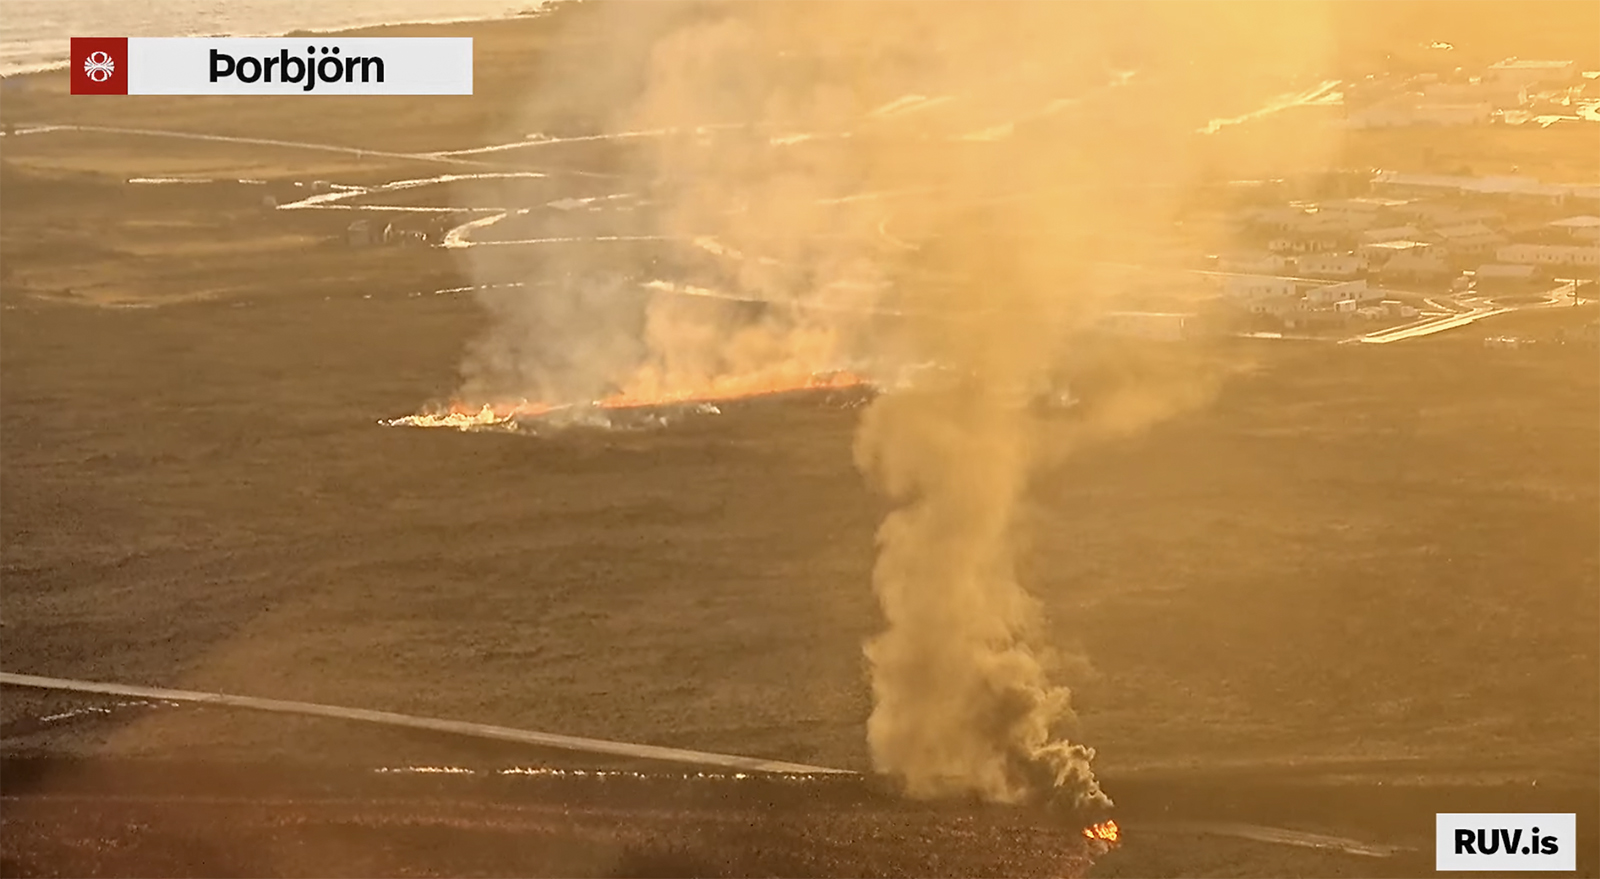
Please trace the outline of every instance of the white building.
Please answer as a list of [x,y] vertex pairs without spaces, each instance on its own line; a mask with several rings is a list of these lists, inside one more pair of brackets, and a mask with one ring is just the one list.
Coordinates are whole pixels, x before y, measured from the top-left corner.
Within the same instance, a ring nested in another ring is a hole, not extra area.
[[1600,239],[1600,216],[1576,216],[1550,222],[1549,226],[1565,232],[1575,238]]
[[1600,245],[1563,245],[1528,243],[1506,244],[1496,250],[1496,260],[1500,263],[1572,267],[1594,269],[1600,266]]
[[1365,220],[1370,220],[1386,212],[1403,208],[1411,203],[1409,199],[1400,199],[1366,196],[1368,197],[1355,197],[1328,202],[1320,206],[1320,212],[1338,216],[1348,216]]
[[1435,227],[1457,226],[1478,223],[1494,227],[1503,225],[1505,221],[1505,213],[1494,209],[1462,207],[1458,208],[1441,206],[1429,210],[1422,215],[1425,222]]
[[1400,252],[1391,257],[1382,267],[1381,274],[1387,277],[1418,279],[1426,279],[1442,277],[1451,271],[1442,255],[1435,251],[1429,251],[1418,253]]
[[1259,299],[1249,303],[1248,310],[1254,314],[1271,316],[1292,323],[1297,317],[1310,313],[1315,306],[1305,297],[1284,297],[1286,298]]
[[1506,220],[1504,211],[1485,206],[1464,204],[1458,199],[1453,198],[1458,193],[1440,192],[1447,197],[1452,197],[1451,201],[1428,199],[1417,199],[1409,200],[1394,209],[1394,214],[1431,226],[1450,226],[1477,222],[1492,225],[1500,225]]
[[1369,230],[1361,233],[1362,242],[1378,242],[1398,240],[1413,240],[1421,237],[1421,233],[1415,226],[1408,225],[1396,227],[1389,227]]
[[1509,176],[1490,176],[1479,179],[1469,191],[1503,197],[1508,200],[1532,203],[1558,205],[1581,193],[1584,188],[1580,186],[1557,184],[1548,184],[1529,178]]
[[1569,80],[1577,74],[1577,64],[1572,61],[1521,59],[1512,57],[1492,65],[1488,69],[1486,79],[1495,82],[1525,86]]
[[1392,219],[1398,209],[1408,204],[1409,200],[1374,197],[1357,197],[1327,202],[1318,208],[1318,216],[1325,218],[1329,230],[1347,235],[1385,225],[1393,225],[1396,220]]
[[1307,291],[1305,299],[1314,306],[1322,307],[1331,306],[1343,301],[1364,301],[1369,299],[1380,298],[1381,294],[1374,288],[1370,288],[1365,278],[1315,287]]
[[1264,207],[1250,209],[1242,212],[1240,218],[1245,226],[1258,232],[1277,233],[1289,235],[1310,235],[1341,231],[1347,227],[1340,217],[1329,214],[1304,203],[1292,203],[1286,206]]
[[1300,257],[1297,261],[1297,271],[1303,275],[1313,277],[1349,278],[1366,270],[1368,261],[1360,255],[1349,253],[1320,253]]
[[1571,198],[1600,201],[1600,187],[1562,184],[1546,184],[1531,178],[1508,176],[1473,177],[1467,176],[1419,174],[1390,171],[1379,171],[1372,180],[1373,187],[1378,190],[1405,195],[1490,195],[1520,200],[1554,204],[1560,204]]
[[1298,294],[1296,282],[1291,278],[1256,275],[1241,275],[1228,278],[1223,289],[1228,298],[1246,300],[1272,299],[1290,297]]
[[1430,253],[1433,247],[1430,243],[1407,239],[1367,242],[1359,246],[1357,251],[1372,268],[1384,265],[1392,258],[1400,254],[1408,254],[1419,256]]
[[1277,254],[1298,254],[1327,252],[1341,249],[1342,243],[1339,237],[1326,234],[1309,234],[1305,235],[1292,235],[1276,238],[1268,243],[1268,250]]
[[1291,259],[1285,255],[1262,252],[1230,254],[1219,258],[1217,267],[1224,271],[1257,274],[1278,274],[1288,272],[1291,267]]
[[1470,223],[1461,225],[1435,229],[1434,234],[1440,242],[1451,254],[1473,256],[1485,254],[1506,243],[1506,236],[1481,223]]
[[1485,264],[1478,267],[1474,273],[1477,287],[1480,291],[1491,292],[1498,290],[1513,290],[1527,287],[1538,280],[1535,266],[1526,264]]

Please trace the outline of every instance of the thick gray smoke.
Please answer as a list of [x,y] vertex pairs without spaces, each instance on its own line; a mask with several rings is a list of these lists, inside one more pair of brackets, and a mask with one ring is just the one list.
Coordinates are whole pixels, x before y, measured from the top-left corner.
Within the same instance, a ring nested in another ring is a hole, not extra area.
[[[1059,451],[1031,402],[1056,380],[1078,332],[1115,304],[1116,290],[1097,281],[1096,261],[1128,241],[1166,241],[1195,130],[1234,68],[1242,79],[1283,73],[1310,53],[1282,38],[1315,32],[1311,11],[1173,4],[776,2],[696,6],[620,4],[583,13],[584,54],[557,54],[528,114],[534,126],[581,118],[588,107],[611,111],[589,123],[638,136],[596,143],[619,178],[589,183],[595,197],[629,193],[640,202],[632,212],[595,213],[591,234],[634,235],[645,241],[531,250],[520,269],[529,286],[487,297],[493,327],[467,359],[467,396],[590,399],[616,391],[650,399],[689,390],[758,387],[762,381],[847,365],[886,381],[915,364],[937,364],[922,379],[879,396],[864,416],[855,449],[858,466],[896,506],[882,526],[874,582],[887,626],[867,647],[875,705],[867,728],[873,762],[913,796],[975,795],[996,802],[1053,801],[1073,808],[1107,804],[1089,764],[1095,752],[1060,737],[1072,714],[1068,690],[1049,681],[1039,638],[1040,608],[1019,580],[1018,509],[1036,469]],[[1088,436],[1135,429],[1201,397],[1185,381],[1134,388],[1089,415]],[[502,280],[508,265],[483,259],[483,272]],[[1221,109],[1250,109],[1245,97]]]

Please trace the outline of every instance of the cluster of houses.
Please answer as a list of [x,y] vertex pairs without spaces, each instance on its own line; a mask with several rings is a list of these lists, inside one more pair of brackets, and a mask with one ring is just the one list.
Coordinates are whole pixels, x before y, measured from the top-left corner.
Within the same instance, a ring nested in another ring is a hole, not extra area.
[[1295,277],[1235,275],[1227,278],[1224,291],[1228,299],[1251,314],[1271,317],[1289,327],[1300,327],[1333,321],[1342,322],[1352,319],[1400,319],[1414,317],[1419,313],[1415,307],[1393,298],[1382,288],[1363,278],[1334,282],[1318,279]]
[[1247,249],[1215,259],[1227,297],[1252,313],[1270,315],[1294,326],[1327,319],[1410,317],[1416,312],[1391,294],[1396,292],[1427,295],[1470,289],[1483,296],[1544,292],[1566,281],[1600,279],[1600,186],[1555,185],[1519,177],[1481,178],[1377,172],[1366,194],[1321,201],[1250,207],[1236,214],[1237,236]]
[[1536,124],[1542,128],[1560,122],[1600,122],[1600,80],[1578,68],[1575,62],[1510,58],[1492,65],[1478,74],[1459,69],[1406,76],[1372,76],[1346,85],[1343,94],[1347,126],[1354,128],[1383,128],[1422,125]]

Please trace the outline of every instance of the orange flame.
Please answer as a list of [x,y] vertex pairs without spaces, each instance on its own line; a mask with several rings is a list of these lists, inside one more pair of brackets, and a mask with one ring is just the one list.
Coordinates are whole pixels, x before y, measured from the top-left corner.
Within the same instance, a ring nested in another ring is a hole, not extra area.
[[1120,839],[1120,831],[1115,821],[1109,820],[1086,828],[1082,832],[1085,838],[1092,840],[1098,840],[1116,844]]
[[[620,410],[645,407],[716,402],[808,390],[847,389],[868,385],[866,378],[844,371],[798,375],[761,375],[720,377],[700,389],[655,394],[617,393],[592,402],[600,409]],[[562,408],[552,404],[521,401],[513,404],[489,404],[473,405],[458,401],[450,405],[448,414],[460,416],[475,416],[487,410],[497,419],[541,416]]]

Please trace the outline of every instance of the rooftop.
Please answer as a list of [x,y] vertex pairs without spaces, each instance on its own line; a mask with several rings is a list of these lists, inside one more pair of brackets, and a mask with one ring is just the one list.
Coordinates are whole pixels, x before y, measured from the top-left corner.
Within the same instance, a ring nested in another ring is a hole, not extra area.
[[1523,69],[1558,69],[1574,65],[1574,61],[1524,59],[1510,58],[1491,65],[1489,69],[1494,70]]
[[1402,239],[1376,242],[1363,245],[1368,248],[1402,251],[1418,248],[1425,248],[1431,246],[1427,243],[1413,240]]
[[1600,187],[1568,184],[1546,184],[1532,178],[1509,176],[1472,177],[1468,176],[1417,174],[1392,171],[1379,171],[1372,180],[1373,184],[1384,184],[1448,189],[1489,194],[1507,194],[1516,193],[1533,195],[1595,197],[1595,193]]
[[1416,227],[1409,225],[1390,227],[1369,230],[1362,233],[1362,237],[1368,240],[1377,241],[1402,239],[1417,235],[1418,231]]
[[1448,238],[1462,238],[1498,234],[1493,230],[1481,223],[1470,223],[1435,229],[1436,234]]
[[1328,203],[1327,207],[1348,207],[1373,208],[1398,207],[1410,204],[1412,200],[1367,196],[1365,197],[1355,197]]
[[1528,264],[1507,264],[1496,263],[1480,265],[1475,273],[1475,277],[1528,277],[1533,275],[1536,267]]

